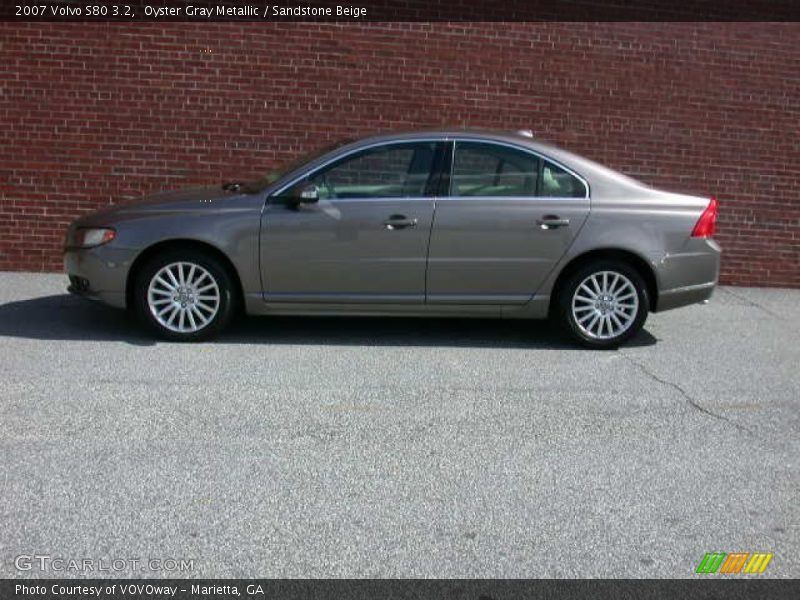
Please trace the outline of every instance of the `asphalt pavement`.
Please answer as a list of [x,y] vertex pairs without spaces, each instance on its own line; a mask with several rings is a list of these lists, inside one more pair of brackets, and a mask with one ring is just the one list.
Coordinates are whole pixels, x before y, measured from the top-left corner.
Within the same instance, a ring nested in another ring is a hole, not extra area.
[[[710,303],[650,316],[643,332],[619,352],[576,349],[548,323],[482,320],[258,318],[242,320],[215,342],[189,345],[153,341],[127,313],[65,295],[65,276],[0,272],[0,577],[36,576],[355,577],[691,577],[706,552],[770,552],[775,555],[762,577],[800,577],[800,290],[719,288]],[[126,566],[120,571],[69,571],[70,562],[130,559],[191,561],[191,570]],[[42,569],[33,556],[50,557]]]

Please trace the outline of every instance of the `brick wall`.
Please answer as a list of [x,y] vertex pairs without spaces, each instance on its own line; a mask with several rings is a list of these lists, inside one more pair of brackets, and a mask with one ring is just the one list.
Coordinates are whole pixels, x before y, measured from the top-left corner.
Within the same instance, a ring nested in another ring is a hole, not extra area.
[[74,217],[108,203],[162,189],[255,176],[300,153],[340,138],[391,129],[460,125],[533,129],[538,137],[549,139],[650,183],[674,190],[717,194],[722,204],[718,238],[724,247],[723,282],[749,285],[800,286],[800,134],[800,23],[756,23],[339,23],[176,23],[3,23],[0,31],[0,269],[58,270],[63,227]]

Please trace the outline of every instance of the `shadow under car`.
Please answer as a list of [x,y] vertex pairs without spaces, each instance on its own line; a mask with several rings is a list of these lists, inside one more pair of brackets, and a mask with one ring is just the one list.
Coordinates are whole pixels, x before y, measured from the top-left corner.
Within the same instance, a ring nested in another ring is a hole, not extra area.
[[[555,324],[548,321],[446,318],[376,317],[281,317],[241,317],[210,343],[261,344],[277,343],[284,344],[328,345],[482,347],[570,350],[583,350],[566,338]],[[163,342],[154,337],[137,321],[132,313],[66,294],[16,301],[0,305],[0,335],[32,339],[73,341],[120,341],[135,345],[152,345]],[[628,342],[627,346],[648,346],[656,343],[656,337],[644,330]]]

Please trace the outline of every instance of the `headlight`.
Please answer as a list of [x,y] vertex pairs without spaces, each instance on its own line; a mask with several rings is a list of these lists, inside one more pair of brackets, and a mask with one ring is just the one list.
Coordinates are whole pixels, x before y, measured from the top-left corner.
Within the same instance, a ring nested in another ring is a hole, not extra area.
[[82,248],[86,248],[98,246],[109,242],[115,239],[116,233],[114,229],[108,228],[80,228],[76,230],[75,239],[75,246]]

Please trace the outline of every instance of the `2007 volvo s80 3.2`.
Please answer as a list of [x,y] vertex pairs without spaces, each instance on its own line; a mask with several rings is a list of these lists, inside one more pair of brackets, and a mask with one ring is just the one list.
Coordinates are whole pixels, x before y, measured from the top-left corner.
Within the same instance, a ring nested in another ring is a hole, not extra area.
[[534,140],[529,131],[511,133],[455,130],[384,135],[340,144],[299,160],[261,180],[159,194],[134,204],[114,206],[78,219],[67,231],[64,260],[71,291],[119,307],[133,308],[147,325],[166,339],[185,341],[204,339],[221,330],[237,310],[264,315],[380,315],[486,317],[533,319],[554,316],[577,342],[593,348],[615,348],[640,330],[648,314],[703,301],[711,295],[718,279],[720,249],[712,238],[717,214],[717,199],[663,192],[570,152]]

